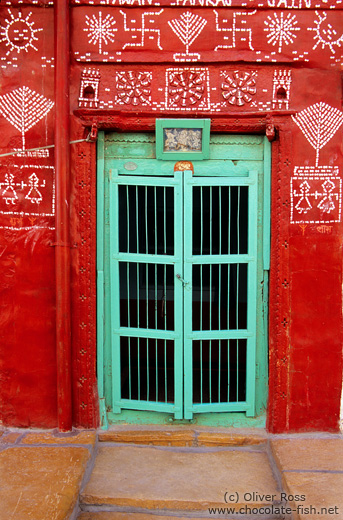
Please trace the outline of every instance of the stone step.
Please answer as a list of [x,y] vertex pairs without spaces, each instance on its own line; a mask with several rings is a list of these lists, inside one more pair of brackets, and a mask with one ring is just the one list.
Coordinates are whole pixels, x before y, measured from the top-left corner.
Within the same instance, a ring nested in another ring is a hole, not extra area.
[[239,446],[260,445],[266,443],[267,439],[267,435],[265,431],[256,432],[256,430],[244,429],[237,432],[237,429],[229,431],[228,429],[222,430],[218,428],[214,431],[210,429],[191,428],[155,427],[138,427],[116,426],[109,430],[99,432],[99,442],[109,442],[145,445],[170,446],[202,447],[231,446]]
[[155,512],[164,511],[167,515],[169,510],[180,516],[184,513],[199,512],[201,516],[212,516],[208,508],[217,508],[233,507],[237,510],[245,506],[254,507],[269,506],[273,503],[278,503],[280,496],[280,490],[276,481],[266,453],[259,448],[178,448],[120,445],[108,445],[100,444],[91,476],[80,496],[80,504],[83,511],[101,507],[106,509],[125,508]]

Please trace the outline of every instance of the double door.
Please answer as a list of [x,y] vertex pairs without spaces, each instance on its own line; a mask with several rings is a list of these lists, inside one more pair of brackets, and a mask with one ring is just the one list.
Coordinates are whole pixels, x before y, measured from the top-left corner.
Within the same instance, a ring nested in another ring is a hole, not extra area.
[[158,160],[150,173],[140,172],[138,160],[136,171],[130,174],[119,174],[118,169],[111,168],[109,179],[110,256],[112,380],[112,394],[113,412],[118,414],[123,409],[146,410],[173,413],[176,419],[191,419],[194,413],[244,411],[249,416],[254,416],[255,404],[256,293],[257,257],[257,174],[253,170],[236,177],[223,161],[217,161],[217,170],[197,176],[190,170],[176,171],[171,175],[160,174]]

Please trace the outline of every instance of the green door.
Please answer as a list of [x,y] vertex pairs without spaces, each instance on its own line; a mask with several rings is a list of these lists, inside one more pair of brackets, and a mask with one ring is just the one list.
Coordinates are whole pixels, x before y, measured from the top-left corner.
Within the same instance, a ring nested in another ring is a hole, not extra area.
[[154,140],[152,135],[129,135],[109,134],[106,138],[102,135],[99,150],[98,219],[98,292],[99,388],[108,410],[115,414],[127,409],[172,413],[176,419],[192,419],[194,413],[243,412],[250,417],[255,416],[259,369],[265,325],[263,321],[264,302],[258,286],[266,280],[262,254],[268,257],[268,228],[262,218],[261,194],[268,189],[265,166],[267,145],[262,137],[245,136],[251,148],[224,136],[212,137],[210,160],[194,162],[194,171],[175,168],[172,161],[159,161],[154,158]]

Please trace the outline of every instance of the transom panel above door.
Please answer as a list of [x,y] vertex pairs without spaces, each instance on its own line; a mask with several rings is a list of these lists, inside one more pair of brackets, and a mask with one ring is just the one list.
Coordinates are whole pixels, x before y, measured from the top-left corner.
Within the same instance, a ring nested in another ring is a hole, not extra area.
[[[99,305],[98,334],[99,392],[111,414],[120,414],[124,409],[172,414],[175,419],[192,419],[194,414],[242,412],[251,417],[255,415],[258,370],[256,363],[261,356],[260,333],[263,328],[263,301],[258,286],[263,280],[262,238],[263,226],[259,204],[260,185],[263,181],[265,145],[263,138],[258,136],[237,137],[216,136],[211,139],[209,160],[194,163],[192,171],[188,166],[156,160],[154,156],[154,139],[152,135],[109,134],[110,139],[104,143],[105,156],[99,158],[98,214],[98,297]],[[258,395],[258,409],[263,398]]]

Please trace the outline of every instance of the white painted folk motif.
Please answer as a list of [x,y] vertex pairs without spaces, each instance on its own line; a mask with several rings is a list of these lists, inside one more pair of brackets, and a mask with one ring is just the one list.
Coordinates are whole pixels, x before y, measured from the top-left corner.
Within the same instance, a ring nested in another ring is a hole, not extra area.
[[116,72],[116,88],[117,92],[115,101],[119,104],[137,106],[139,105],[144,106],[149,106],[151,103],[151,90],[152,72],[127,71]]
[[210,110],[209,99],[209,72],[207,68],[186,68],[177,69],[167,69],[166,76],[167,83],[166,90],[166,108],[173,110]]
[[289,13],[286,14],[282,12],[278,14],[274,12],[272,16],[268,16],[264,23],[266,26],[263,30],[267,32],[267,41],[273,45],[278,47],[278,53],[281,53],[283,45],[288,45],[293,43],[297,36],[295,33],[301,29],[297,26],[297,22],[296,15]]
[[123,49],[133,47],[144,47],[147,38],[150,41],[154,41],[159,49],[163,50],[161,43],[161,33],[155,17],[159,16],[164,11],[162,9],[156,12],[146,12],[142,13],[140,19],[132,17],[130,20],[131,26],[128,26],[127,13],[121,10],[120,11],[124,18],[124,31],[129,33],[132,41],[123,45]]
[[257,72],[255,71],[250,72],[244,71],[237,71],[231,72],[223,71],[221,74],[223,81],[221,85],[222,96],[226,102],[232,105],[242,106],[247,103],[251,103],[253,97],[256,93],[256,82]]
[[291,70],[280,70],[276,69],[274,72],[273,83],[273,95],[272,108],[280,110],[284,109],[288,110],[289,108],[290,93],[291,81]]
[[38,204],[38,205],[42,202],[43,198],[42,194],[39,190],[38,188],[44,188],[45,186],[45,181],[42,182],[42,184],[39,184],[40,181],[36,173],[34,173],[29,176],[28,181],[29,191],[25,197],[25,199],[29,200],[33,204]]
[[317,20],[314,23],[316,27],[309,27],[308,30],[315,32],[314,37],[315,43],[312,49],[315,50],[319,45],[323,50],[326,46],[329,48],[331,53],[335,54],[336,51],[335,46],[339,48],[342,44],[343,38],[343,34],[338,34],[335,28],[327,20],[327,12],[320,12],[316,11]]
[[175,53],[173,57],[175,61],[197,61],[201,58],[199,53],[189,53],[189,48],[203,30],[207,23],[207,20],[189,11],[188,11],[177,18],[168,21],[168,25],[172,28],[173,32],[177,35],[180,40],[186,47],[186,53]]
[[294,171],[295,176],[291,180],[291,223],[304,224],[325,224],[339,222],[341,221],[342,190],[342,179],[338,176],[339,172],[337,167],[328,167],[315,168],[311,167],[296,167]]
[[87,27],[83,29],[88,35],[88,39],[89,43],[98,46],[98,53],[101,54],[103,53],[103,47],[115,41],[115,33],[117,32],[116,23],[115,19],[108,13],[104,18],[102,12],[100,10],[97,18],[93,13],[92,17],[86,16],[85,22]]
[[79,108],[98,108],[99,102],[99,95],[100,71],[97,69],[93,69],[89,68],[83,70],[81,76],[81,80],[79,98]]
[[233,12],[233,19],[231,25],[228,19],[224,18],[221,21],[223,25],[219,25],[219,15],[218,11],[214,10],[213,11],[215,15],[217,32],[223,33],[224,44],[217,45],[214,50],[217,51],[223,49],[230,49],[235,48],[238,42],[243,42],[250,50],[254,50],[252,43],[252,29],[248,27],[249,23],[247,18],[256,14],[256,10],[252,11],[237,11]]
[[30,229],[33,227],[54,229],[45,218],[53,218],[55,213],[55,191],[54,166],[23,164],[14,164],[12,165],[0,165],[0,215],[2,215],[1,229]]
[[12,52],[17,52],[18,55],[23,51],[28,52],[30,47],[36,51],[38,50],[34,43],[38,41],[36,34],[44,29],[40,28],[34,29],[34,22],[31,21],[32,11],[24,18],[21,12],[19,10],[15,15],[8,9],[9,17],[5,19],[6,24],[0,28],[0,43],[4,42],[7,48],[8,46],[7,56]]
[[[300,9],[323,8],[328,8],[333,9],[342,7],[342,0],[259,0],[258,4],[260,8]],[[96,4],[118,6],[161,6],[161,0],[77,0],[73,0],[73,3],[78,4],[85,4],[92,5]],[[174,0],[169,4],[172,6],[188,6],[211,7],[230,7],[232,4],[232,0]],[[33,3],[38,3],[38,0],[33,0]],[[7,0],[7,4],[9,5],[12,3]],[[52,0],[48,3],[53,4]],[[244,2],[248,5],[250,2]]]
[[5,176],[5,180],[2,184],[0,181],[0,189],[3,189],[1,196],[7,205],[16,203],[18,199],[18,196],[15,187],[16,185],[14,179],[14,175],[12,174],[6,173]]
[[343,122],[343,113],[339,110],[323,102],[315,104],[296,114],[296,116],[292,116],[293,121],[297,124],[310,144],[316,150],[316,166],[318,166],[319,160],[319,152],[330,140],[335,134]]
[[47,115],[54,105],[54,103],[48,99],[25,86],[24,86],[0,97],[0,112],[8,122],[12,124],[22,135],[22,149],[25,150],[25,133],[44,117]]

